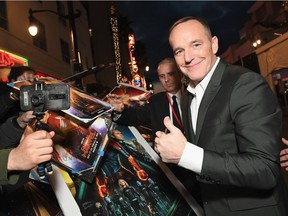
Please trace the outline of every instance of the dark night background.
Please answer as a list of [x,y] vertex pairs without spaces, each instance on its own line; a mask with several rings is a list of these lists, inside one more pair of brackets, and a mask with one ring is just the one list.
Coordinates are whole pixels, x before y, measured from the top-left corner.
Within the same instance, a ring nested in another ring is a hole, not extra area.
[[163,59],[167,57],[172,57],[172,53],[168,41],[168,31],[171,25],[177,20],[185,16],[199,16],[205,18],[208,22],[214,35],[218,36],[219,42],[219,48],[218,55],[221,55],[229,46],[238,42],[239,40],[239,32],[246,22],[251,19],[247,11],[256,1],[176,1],[119,1],[117,4],[121,15],[127,17],[131,24],[136,41],[140,40],[145,44],[147,53],[148,61],[150,67],[150,71],[147,75],[147,77],[156,75],[157,64]]

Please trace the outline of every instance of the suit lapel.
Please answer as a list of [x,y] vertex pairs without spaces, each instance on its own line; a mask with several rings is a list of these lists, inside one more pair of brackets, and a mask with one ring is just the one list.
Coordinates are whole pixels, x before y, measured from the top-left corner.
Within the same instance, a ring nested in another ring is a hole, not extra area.
[[[170,115],[169,112],[169,104],[168,100],[166,96],[166,92],[161,92],[159,96],[155,102],[155,106],[152,108],[156,110],[153,112],[157,112],[157,116],[156,114],[158,125],[162,125],[163,125],[163,121],[165,117]],[[162,129],[163,126],[161,126]]]
[[216,95],[219,90],[221,86],[221,82],[224,71],[227,65],[221,59],[215,70],[208,85],[206,89],[199,108],[197,120],[196,128],[196,136],[195,143],[197,144],[203,125],[203,124],[209,105]]
[[185,135],[189,142],[195,143],[194,142],[195,138],[194,131],[192,126],[192,122],[190,106],[192,100],[192,96],[186,89],[183,93],[181,101],[182,119],[182,120],[184,127]]
[[[162,100],[163,99],[161,102],[159,101],[162,105],[163,110],[162,110],[163,112],[162,113],[164,114],[164,118],[166,116],[170,116],[169,109],[169,104],[166,94],[166,92],[163,92]],[[163,117],[162,122],[164,119]]]
[[159,105],[164,109],[160,109],[164,111],[160,113],[162,113],[162,122],[163,124],[164,117],[169,116],[170,116],[169,108],[169,104],[166,94],[166,92],[163,92],[160,100],[159,100],[157,104],[159,107]]

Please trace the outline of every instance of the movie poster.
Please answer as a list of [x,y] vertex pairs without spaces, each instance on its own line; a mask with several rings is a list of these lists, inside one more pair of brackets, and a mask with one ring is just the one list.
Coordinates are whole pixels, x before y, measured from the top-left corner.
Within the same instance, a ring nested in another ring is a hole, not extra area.
[[[52,161],[62,168],[84,180],[91,183],[95,177],[97,169],[104,154],[110,138],[110,130],[112,126],[112,122],[109,116],[104,115],[94,120],[92,124],[85,127],[80,125],[60,114],[56,112],[49,111],[45,113],[44,118],[40,121],[49,127],[49,130],[55,131],[55,136],[53,137],[54,147]],[[35,124],[33,123],[26,128],[24,135],[35,130]]]
[[71,104],[69,109],[68,110],[64,110],[62,111],[74,117],[83,122],[87,123],[95,119],[99,116],[104,114],[112,110],[113,108],[110,104],[106,103],[105,102],[87,94],[82,92],[77,89],[70,87],[70,102]]
[[97,172],[94,182],[91,184],[76,178],[74,180],[76,191],[75,199],[83,215],[148,215],[161,215],[165,216],[170,215],[203,215],[202,209],[190,195],[188,195],[186,190],[168,168],[157,158],[156,154],[146,141],[142,137],[138,131],[133,127],[122,126],[118,125],[111,133],[111,139]]
[[[110,94],[114,94],[120,96],[121,99],[125,106],[126,107],[134,107],[141,106],[148,102],[149,99],[153,92],[151,91],[147,91],[146,89],[139,87],[134,86],[126,83],[118,83],[117,86],[114,87],[110,93]],[[107,97],[106,96],[103,100],[107,102],[109,102]]]

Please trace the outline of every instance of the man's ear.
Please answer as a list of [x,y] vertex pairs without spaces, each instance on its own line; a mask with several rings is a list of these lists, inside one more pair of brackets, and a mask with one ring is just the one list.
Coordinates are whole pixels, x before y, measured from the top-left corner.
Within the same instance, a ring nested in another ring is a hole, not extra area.
[[219,46],[218,45],[218,40],[217,36],[213,36],[211,41],[212,45],[212,48],[213,54],[216,54],[218,50]]

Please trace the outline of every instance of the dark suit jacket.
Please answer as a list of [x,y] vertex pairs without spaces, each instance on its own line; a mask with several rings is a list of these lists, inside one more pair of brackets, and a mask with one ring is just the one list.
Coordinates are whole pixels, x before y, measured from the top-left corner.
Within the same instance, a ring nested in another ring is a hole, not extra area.
[[288,208],[287,191],[281,173],[279,162],[281,122],[282,115],[276,98],[262,76],[241,67],[227,64],[221,59],[208,85],[199,108],[196,135],[192,132],[190,108],[190,95],[187,91],[183,94],[182,103],[183,123],[188,140],[204,149],[204,156],[201,174],[197,176],[200,186],[204,209],[207,216],[235,216],[254,216],[258,215],[267,216],[280,216],[288,215]]
[[24,129],[19,126],[17,122],[17,117],[10,117],[10,118],[0,125],[0,149],[3,148],[14,146],[19,144],[19,143],[24,131]]
[[164,122],[163,124],[163,119],[167,116],[169,116],[169,104],[168,100],[166,96],[166,92],[160,92],[150,97],[149,103],[148,103],[141,107],[125,109],[122,113],[121,117],[116,121],[119,124],[127,125],[132,126],[136,126],[140,125],[151,124],[153,135],[155,135],[156,131],[164,131],[165,129]]

